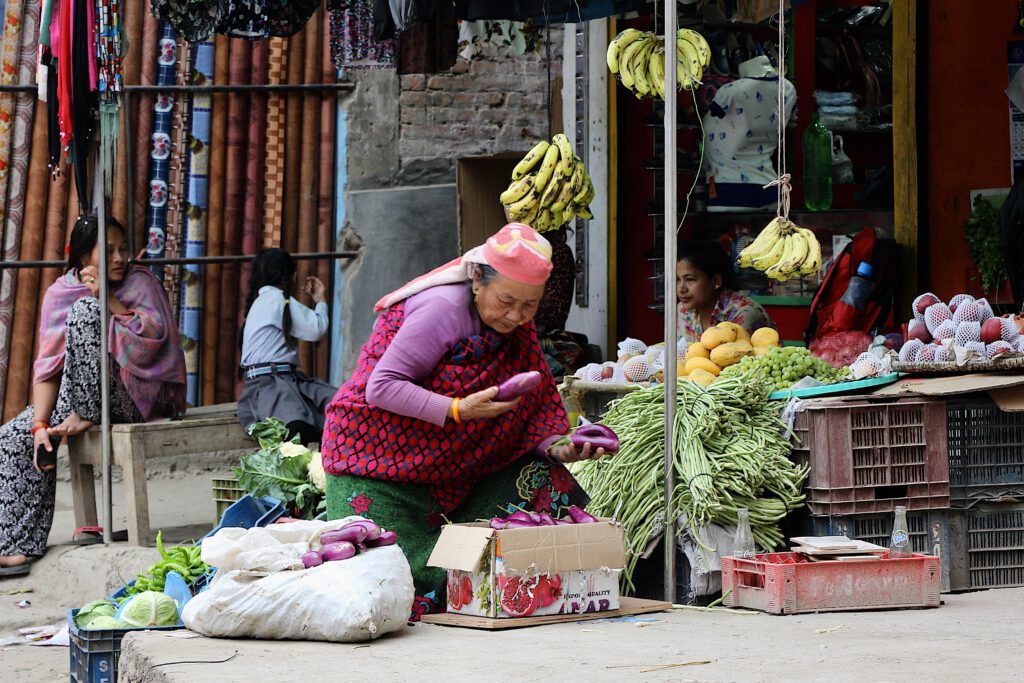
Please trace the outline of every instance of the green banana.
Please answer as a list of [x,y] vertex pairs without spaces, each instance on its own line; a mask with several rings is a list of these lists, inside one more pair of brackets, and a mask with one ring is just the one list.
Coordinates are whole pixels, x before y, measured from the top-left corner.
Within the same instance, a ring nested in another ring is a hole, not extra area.
[[550,145],[548,141],[544,140],[536,144],[523,158],[514,168],[512,174],[512,180],[520,180],[529,172],[546,153]]

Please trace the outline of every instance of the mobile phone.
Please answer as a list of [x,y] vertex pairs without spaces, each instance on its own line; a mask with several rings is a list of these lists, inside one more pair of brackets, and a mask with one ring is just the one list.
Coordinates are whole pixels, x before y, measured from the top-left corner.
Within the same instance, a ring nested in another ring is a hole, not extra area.
[[51,467],[55,467],[57,462],[57,448],[54,447],[52,437],[50,440],[51,451],[46,449],[46,444],[41,443],[37,448],[36,455],[36,460],[37,466],[41,469]]

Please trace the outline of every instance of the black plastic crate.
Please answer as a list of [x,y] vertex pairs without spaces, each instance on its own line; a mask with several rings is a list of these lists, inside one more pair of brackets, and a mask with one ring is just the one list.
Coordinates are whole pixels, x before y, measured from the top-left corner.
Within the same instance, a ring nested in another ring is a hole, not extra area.
[[966,565],[968,576],[968,588],[981,589],[1024,586],[1024,505],[1017,503],[983,503],[966,513]]
[[[942,593],[961,588],[952,577],[955,572],[954,559],[962,555],[962,532],[958,533],[957,516],[948,511],[938,510],[908,511],[907,516],[908,529],[913,551],[940,557]],[[875,544],[884,547],[889,548],[894,518],[894,513],[835,516],[812,516],[812,534],[819,536],[838,535]]]
[[958,508],[969,508],[980,501],[1006,497],[1024,497],[1024,413],[1004,412],[986,396],[971,396],[968,400],[947,402],[947,418],[951,505]]

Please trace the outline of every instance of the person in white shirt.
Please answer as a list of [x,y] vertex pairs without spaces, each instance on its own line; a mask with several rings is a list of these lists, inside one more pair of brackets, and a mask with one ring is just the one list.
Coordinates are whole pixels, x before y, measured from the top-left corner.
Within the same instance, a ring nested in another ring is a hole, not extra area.
[[325,285],[316,277],[306,277],[304,291],[316,302],[313,310],[298,301],[291,295],[296,276],[295,261],[287,251],[273,247],[259,251],[254,260],[250,280],[246,319],[243,332],[241,363],[245,383],[238,404],[238,413],[241,424],[248,432],[255,423],[274,417],[284,422],[289,429],[288,439],[298,434],[305,444],[320,441],[325,419],[325,408],[336,392],[336,388],[318,379],[309,377],[298,370],[297,340],[316,342],[324,336],[328,327],[328,309],[325,300]]

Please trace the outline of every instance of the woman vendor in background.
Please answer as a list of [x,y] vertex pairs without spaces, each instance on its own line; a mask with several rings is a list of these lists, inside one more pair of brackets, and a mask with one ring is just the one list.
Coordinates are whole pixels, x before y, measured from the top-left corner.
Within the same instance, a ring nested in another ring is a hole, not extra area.
[[[413,616],[445,608],[446,572],[425,565],[445,521],[464,522],[485,519],[520,508],[563,516],[571,504],[583,505],[588,499],[562,464],[602,455],[604,450],[553,445],[569,431],[566,413],[541,349],[533,321],[551,269],[551,245],[530,227],[512,223],[463,257],[418,278],[379,301],[375,310],[382,312],[367,343],[363,346],[355,373],[329,404],[322,448],[329,519],[360,514],[397,533],[399,543],[409,560],[417,590]],[[542,372],[542,383],[517,401],[496,402],[497,385],[516,374],[534,370]]]
[[749,334],[763,327],[776,327],[761,305],[735,290],[735,277],[730,257],[716,242],[690,241],[681,244],[676,269],[676,282],[679,311],[678,326],[679,338],[691,342],[698,341],[705,330],[722,322],[732,322],[742,326]]

